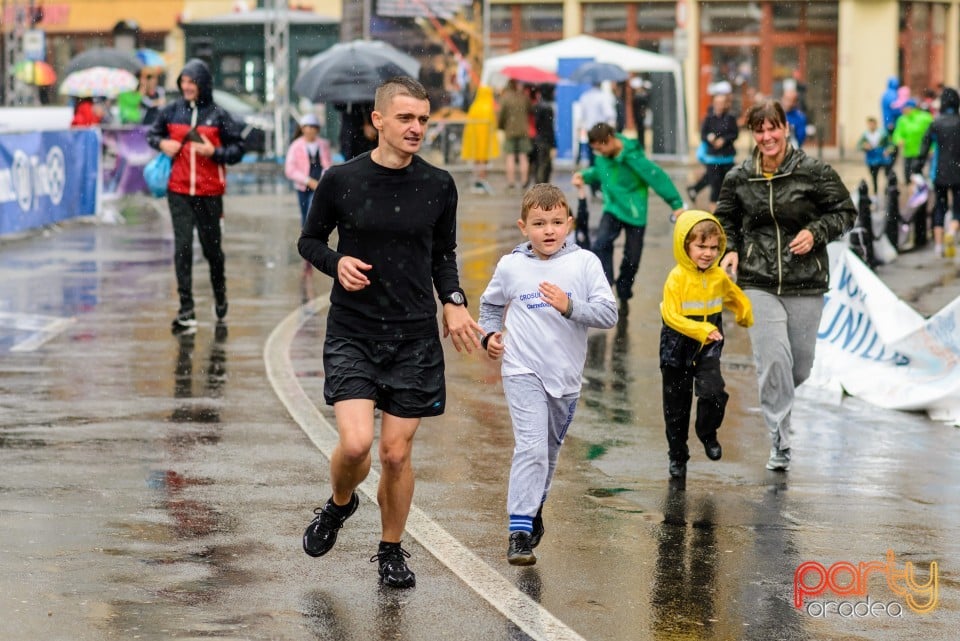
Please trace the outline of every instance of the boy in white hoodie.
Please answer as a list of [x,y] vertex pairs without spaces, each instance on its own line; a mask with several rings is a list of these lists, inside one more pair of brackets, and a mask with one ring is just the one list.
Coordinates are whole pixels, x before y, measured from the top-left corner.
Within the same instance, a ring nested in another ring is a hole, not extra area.
[[533,551],[544,533],[542,507],[547,497],[562,442],[573,417],[581,387],[589,327],[612,328],[618,319],[616,302],[596,255],[566,240],[574,221],[562,190],[544,182],[531,187],[523,197],[519,228],[527,240],[499,261],[494,274],[480,301],[480,325],[485,333],[482,345],[491,359],[503,358],[502,381],[513,424],[515,444],[508,491],[509,537],[508,562],[513,565],[532,565],[537,561]]

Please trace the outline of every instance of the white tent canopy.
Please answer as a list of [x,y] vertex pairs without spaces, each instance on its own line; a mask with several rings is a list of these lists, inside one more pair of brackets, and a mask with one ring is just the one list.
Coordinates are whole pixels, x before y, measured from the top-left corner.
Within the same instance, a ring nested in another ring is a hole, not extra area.
[[680,73],[681,67],[679,62],[671,57],[593,37],[588,35],[579,35],[544,45],[488,59],[484,64],[482,82],[487,85],[492,74],[508,66],[530,65],[556,74],[558,67],[558,58],[593,58],[598,62],[612,63],[622,67],[625,71],[637,73],[646,72],[659,72]]
[[[598,62],[613,63],[632,73],[664,73],[673,76],[674,99],[668,102],[677,109],[674,130],[669,137],[676,139],[675,149],[678,156],[686,156],[687,146],[685,109],[681,65],[675,58],[601,39],[586,35],[579,35],[551,43],[505,55],[490,58],[485,61],[481,80],[483,84],[490,84],[494,74],[507,66],[531,66],[555,73],[558,71],[558,60],[564,58],[591,58]],[[657,103],[651,103],[651,109],[657,109]]]

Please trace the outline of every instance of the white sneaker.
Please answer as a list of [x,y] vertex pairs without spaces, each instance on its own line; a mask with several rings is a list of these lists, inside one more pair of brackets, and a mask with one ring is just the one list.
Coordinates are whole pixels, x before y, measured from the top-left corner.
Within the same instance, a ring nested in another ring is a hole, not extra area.
[[766,469],[773,471],[788,471],[790,466],[790,449],[781,449],[771,448],[769,460],[766,465]]

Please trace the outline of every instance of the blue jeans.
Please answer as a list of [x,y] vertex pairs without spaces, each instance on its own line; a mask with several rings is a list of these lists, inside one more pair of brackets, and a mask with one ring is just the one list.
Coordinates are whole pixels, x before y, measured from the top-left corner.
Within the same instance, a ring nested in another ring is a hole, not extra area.
[[[636,226],[623,223],[612,215],[605,212],[602,216],[591,251],[597,255],[609,283],[614,284],[618,298],[623,301],[628,300],[632,297],[632,289],[639,266],[642,253],[644,240],[645,226]],[[614,281],[613,272],[613,243],[620,234],[623,229],[625,236],[625,244],[618,277]]]
[[298,201],[301,215],[301,228],[304,226],[310,207],[314,193],[313,190],[307,190],[301,191],[297,190]]

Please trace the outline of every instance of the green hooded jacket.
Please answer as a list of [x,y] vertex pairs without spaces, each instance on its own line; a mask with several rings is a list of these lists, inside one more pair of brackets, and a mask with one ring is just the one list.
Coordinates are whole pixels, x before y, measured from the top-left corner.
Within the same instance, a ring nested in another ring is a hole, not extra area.
[[915,108],[908,113],[901,115],[897,120],[891,139],[894,144],[903,146],[903,155],[907,158],[918,158],[924,134],[933,122],[933,116],[923,109]]
[[623,148],[620,154],[613,159],[599,154],[595,155],[595,165],[580,172],[586,183],[600,186],[604,195],[603,211],[610,214],[625,224],[636,226],[645,226],[647,221],[648,199],[648,190],[652,188],[674,210],[683,208],[683,201],[681,196],[667,174],[658,166],[646,157],[636,141],[617,134],[617,138],[622,142]]

